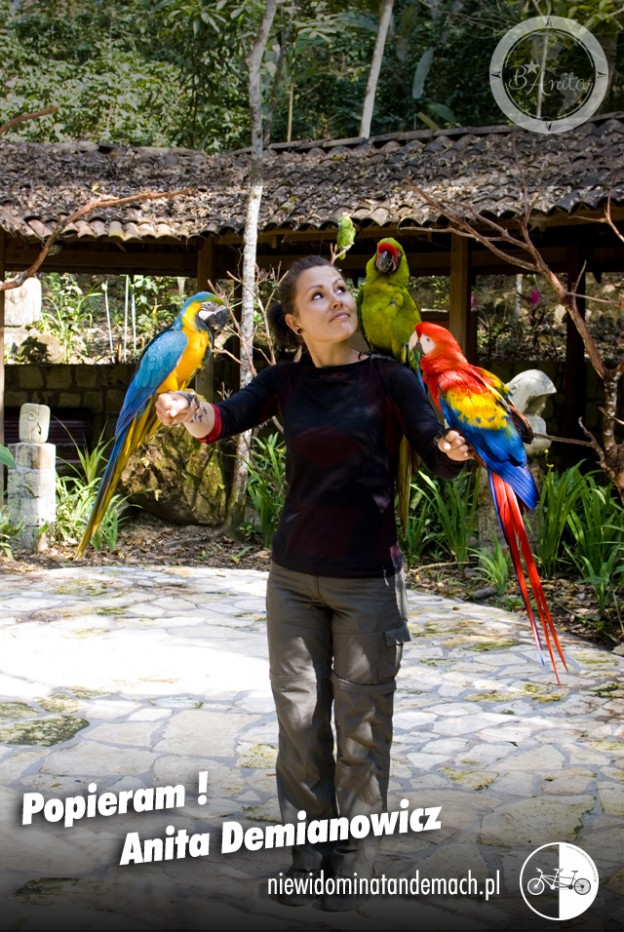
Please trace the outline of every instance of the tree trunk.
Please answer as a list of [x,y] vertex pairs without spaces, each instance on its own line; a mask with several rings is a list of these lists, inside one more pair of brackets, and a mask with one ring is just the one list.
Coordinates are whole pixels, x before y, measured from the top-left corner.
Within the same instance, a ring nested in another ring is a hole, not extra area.
[[359,135],[367,139],[370,135],[376,92],[384,51],[388,31],[392,14],[394,0],[381,0],[379,27],[369,74],[362,114]]
[[[264,158],[261,83],[261,66],[268,37],[279,0],[267,0],[262,23],[247,60],[249,75],[249,99],[251,123],[251,134],[250,185],[245,224],[242,278],[242,299],[240,329],[240,389],[244,388],[252,379],[253,324],[256,276],[257,230],[263,187],[263,164]],[[252,433],[248,431],[238,435],[232,487],[228,506],[227,529],[231,534],[237,534],[244,519],[246,499],[246,490]]]

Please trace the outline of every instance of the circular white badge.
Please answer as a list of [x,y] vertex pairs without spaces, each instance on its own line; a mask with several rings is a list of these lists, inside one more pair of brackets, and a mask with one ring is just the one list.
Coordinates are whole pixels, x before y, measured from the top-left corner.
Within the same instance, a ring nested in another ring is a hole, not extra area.
[[573,20],[556,16],[538,16],[518,24],[505,34],[494,51],[490,64],[490,83],[493,95],[499,107],[513,122],[530,131],[545,134],[561,133],[580,125],[595,113],[603,99],[608,86],[608,67],[606,57],[600,44],[585,27]]
[[599,882],[598,872],[592,858],[578,847],[568,843],[552,843],[540,847],[527,858],[523,865],[520,876],[520,887],[523,898],[532,911],[541,917],[556,921],[569,920],[585,912],[593,902],[598,892]]

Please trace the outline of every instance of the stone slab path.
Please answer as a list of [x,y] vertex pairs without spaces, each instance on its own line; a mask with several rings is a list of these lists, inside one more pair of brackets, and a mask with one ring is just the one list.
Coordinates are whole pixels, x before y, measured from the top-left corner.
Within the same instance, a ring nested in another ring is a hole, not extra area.
[[[79,567],[3,575],[0,581],[0,928],[9,930],[180,930],[255,929],[540,930],[554,925],[530,910],[519,892],[523,862],[543,845],[573,845],[596,864],[600,885],[591,906],[559,927],[598,930],[622,929],[623,830],[622,659],[571,637],[562,638],[570,670],[560,684],[539,663],[526,621],[499,610],[412,592],[409,597],[412,640],[406,647],[397,694],[389,809],[401,812],[439,808],[438,829],[420,831],[425,816],[385,837],[378,868],[385,878],[412,882],[411,893],[388,888],[362,903],[357,912],[327,913],[312,905],[293,910],[268,898],[266,877],[289,865],[288,848],[268,847],[266,830],[279,823],[274,784],[276,727],[268,680],[264,610],[265,573],[201,568]],[[545,896],[543,909],[557,909],[561,899]]]

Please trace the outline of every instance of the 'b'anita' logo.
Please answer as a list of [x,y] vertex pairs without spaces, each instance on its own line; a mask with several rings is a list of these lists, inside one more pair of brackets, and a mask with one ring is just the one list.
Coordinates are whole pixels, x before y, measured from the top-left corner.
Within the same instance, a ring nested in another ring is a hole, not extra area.
[[532,911],[543,918],[559,921],[572,919],[584,913],[593,902],[598,891],[599,881],[597,869],[592,859],[581,849],[569,843],[552,843],[540,847],[524,862],[520,877],[520,887],[523,898]]
[[586,28],[573,20],[555,16],[539,16],[520,23],[506,33],[495,49],[490,64],[490,85],[497,104],[511,120],[525,129],[544,134],[561,133],[580,125],[595,113],[603,99],[608,85],[608,67],[604,52],[600,44]]

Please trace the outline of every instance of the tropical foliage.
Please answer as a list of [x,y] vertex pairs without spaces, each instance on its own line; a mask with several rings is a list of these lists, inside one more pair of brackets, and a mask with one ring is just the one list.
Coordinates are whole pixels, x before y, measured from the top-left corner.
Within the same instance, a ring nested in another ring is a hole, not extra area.
[[[3,50],[3,97],[0,103],[0,124],[21,112],[34,111],[54,103],[60,108],[55,116],[20,126],[15,138],[47,141],[90,139],[140,145],[178,145],[217,151],[249,145],[246,55],[265,5],[259,0],[135,0],[0,0],[0,40]],[[437,126],[486,124],[504,121],[489,89],[488,63],[496,44],[509,27],[544,10],[533,0],[395,0],[391,28],[385,48],[371,133],[375,134]],[[379,20],[379,0],[283,0],[278,7],[263,71],[264,125],[267,141],[357,135]],[[548,3],[554,14],[571,17],[588,26],[601,42],[610,65],[610,87],[602,108],[606,112],[624,108],[624,44],[619,33],[624,15],[619,0],[589,0],[572,3]]]
[[[57,506],[54,533],[57,540],[76,545],[81,537],[92,510],[100,483],[101,474],[106,464],[106,452],[108,445],[101,436],[92,451],[81,450],[77,444],[76,449],[80,465],[76,466],[67,463],[69,474],[57,476]],[[111,500],[100,526],[92,540],[93,546],[98,550],[112,550],[116,548],[120,527],[128,507],[124,498],[119,494],[115,494]]]
[[[624,599],[624,510],[612,489],[600,482],[598,472],[587,472],[583,463],[566,470],[547,469],[531,528],[534,550],[540,573],[543,579],[566,578],[587,585],[592,591],[597,611],[585,620],[602,634],[616,638],[624,634],[624,614],[621,609]],[[479,538],[478,515],[483,506],[479,501],[479,469],[466,470],[454,483],[434,479],[425,468],[421,468],[413,482],[409,521],[401,543],[408,566],[433,564],[463,568],[482,585],[488,585],[510,608],[516,599],[517,587],[506,546],[499,536],[487,541]],[[257,520],[254,527],[261,533],[264,545],[268,546],[278,521],[286,490],[283,441],[278,433],[253,441],[248,492]]]

